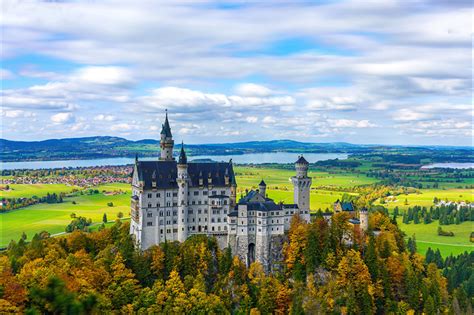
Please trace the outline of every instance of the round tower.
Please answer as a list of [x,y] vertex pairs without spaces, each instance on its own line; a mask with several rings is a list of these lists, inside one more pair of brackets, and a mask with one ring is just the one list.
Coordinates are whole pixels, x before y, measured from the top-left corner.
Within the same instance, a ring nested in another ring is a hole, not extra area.
[[309,164],[301,155],[295,163],[296,175],[292,177],[292,181],[294,188],[294,203],[298,205],[299,211],[299,215],[308,222],[310,221],[310,191],[312,182],[311,178],[307,176],[308,172]]
[[365,233],[368,229],[368,212],[366,208],[362,208],[359,212],[360,229],[361,228]]
[[171,128],[170,127],[168,119],[167,110],[166,112],[165,121],[162,127],[161,135],[160,140],[160,147],[161,151],[160,156],[160,160],[167,161],[173,160],[173,152],[174,142],[172,138]]
[[262,196],[266,198],[266,184],[263,179],[262,180],[259,184],[259,191]]
[[178,161],[177,166],[177,173],[178,195],[178,241],[183,242],[187,239],[188,229],[187,219],[188,191],[188,167],[186,154],[184,150],[184,146],[182,142],[181,150]]

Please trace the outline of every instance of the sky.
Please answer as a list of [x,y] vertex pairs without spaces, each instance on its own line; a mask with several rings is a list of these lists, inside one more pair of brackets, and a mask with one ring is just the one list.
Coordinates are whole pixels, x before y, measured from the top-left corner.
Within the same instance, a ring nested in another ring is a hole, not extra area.
[[209,143],[283,139],[311,142],[345,142],[365,144],[438,145],[472,145],[472,56],[472,2],[468,0],[280,1],[64,1],[20,1],[2,0],[1,19],[1,137],[12,140],[27,140],[95,136],[118,136],[133,140],[158,138],[167,108],[175,142]]

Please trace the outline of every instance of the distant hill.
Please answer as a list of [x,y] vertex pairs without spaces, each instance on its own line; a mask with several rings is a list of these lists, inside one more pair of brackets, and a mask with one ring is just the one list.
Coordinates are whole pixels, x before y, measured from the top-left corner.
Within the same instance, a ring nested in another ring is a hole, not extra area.
[[[86,159],[120,157],[132,157],[138,154],[144,157],[157,155],[159,151],[159,141],[151,139],[133,141],[118,137],[102,136],[95,137],[52,139],[41,141],[15,141],[0,139],[0,157],[2,161],[50,160],[69,159]],[[357,145],[346,143],[307,143],[288,140],[273,140],[271,141],[254,141],[234,143],[201,144],[197,145],[186,145],[186,150],[193,155],[219,155],[270,152],[280,152],[347,153],[363,152],[368,150],[368,146]]]
[[[312,143],[289,140],[273,140],[269,141],[253,141],[233,143],[200,144],[196,145],[185,145],[187,152],[193,156],[202,155],[230,155],[252,153],[281,152],[306,153],[346,153],[354,155],[363,155],[370,154],[375,157],[385,160],[401,154],[398,159],[406,160],[406,155],[416,155],[416,161],[424,158],[440,161],[473,161],[472,148],[468,147],[405,146],[359,145],[342,142],[324,143]],[[15,141],[0,139],[0,161],[64,160],[73,159],[89,159],[123,157],[133,157],[137,154],[141,157],[151,157],[159,155],[159,140],[147,139],[133,141],[118,137],[104,136],[91,137],[56,139],[52,139],[41,141]],[[431,159],[435,155],[437,159]]]

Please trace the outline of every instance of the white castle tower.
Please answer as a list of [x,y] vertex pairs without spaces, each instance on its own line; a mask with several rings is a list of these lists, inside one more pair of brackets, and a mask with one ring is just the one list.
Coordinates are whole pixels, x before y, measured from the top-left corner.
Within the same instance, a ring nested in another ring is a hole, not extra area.
[[164,124],[162,126],[161,136],[160,141],[160,145],[161,151],[160,160],[165,161],[169,161],[173,160],[173,152],[174,142],[172,138],[171,130],[168,119],[167,110],[166,112],[166,116]]
[[292,177],[292,182],[294,186],[294,202],[298,205],[299,211],[300,216],[308,222],[310,221],[310,190],[312,182],[312,178],[307,176],[309,164],[304,158],[303,156],[300,156],[298,160],[295,163],[296,175]]
[[180,155],[178,160],[177,169],[178,198],[178,241],[183,242],[187,239],[188,226],[187,221],[188,189],[188,167],[186,154],[184,150],[184,144],[182,143]]
[[362,208],[359,212],[359,216],[360,226],[361,229],[366,232],[368,229],[368,212],[366,208]]

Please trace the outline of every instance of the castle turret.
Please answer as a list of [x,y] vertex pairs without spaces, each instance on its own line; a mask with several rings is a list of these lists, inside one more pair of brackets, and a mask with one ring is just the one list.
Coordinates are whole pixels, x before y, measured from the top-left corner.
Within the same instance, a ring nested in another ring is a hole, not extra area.
[[163,123],[162,128],[160,142],[160,150],[161,148],[160,160],[167,161],[173,160],[173,152],[174,142],[172,138],[171,128],[170,127],[167,114],[167,110],[164,125]]
[[266,184],[263,179],[262,179],[260,183],[259,184],[259,191],[262,196],[266,198]]
[[368,229],[368,212],[366,208],[362,208],[359,212],[360,229],[361,228],[365,233]]
[[182,142],[181,150],[178,161],[177,168],[178,199],[178,241],[183,242],[186,240],[188,232],[187,215],[188,193],[188,167],[186,154],[184,150],[184,146]]
[[[236,198],[237,190],[237,185],[235,177],[236,176],[232,174],[232,176],[230,176],[230,184],[231,188],[230,197],[230,203],[231,207],[233,207],[235,206],[237,202]],[[230,159],[229,162],[230,168],[232,168],[232,159]]]
[[311,178],[307,176],[309,165],[309,163],[305,160],[303,156],[300,156],[296,162],[295,161],[296,176],[292,177],[292,182],[294,186],[294,202],[298,205],[299,211],[300,216],[308,222],[310,221],[310,190],[312,182]]

